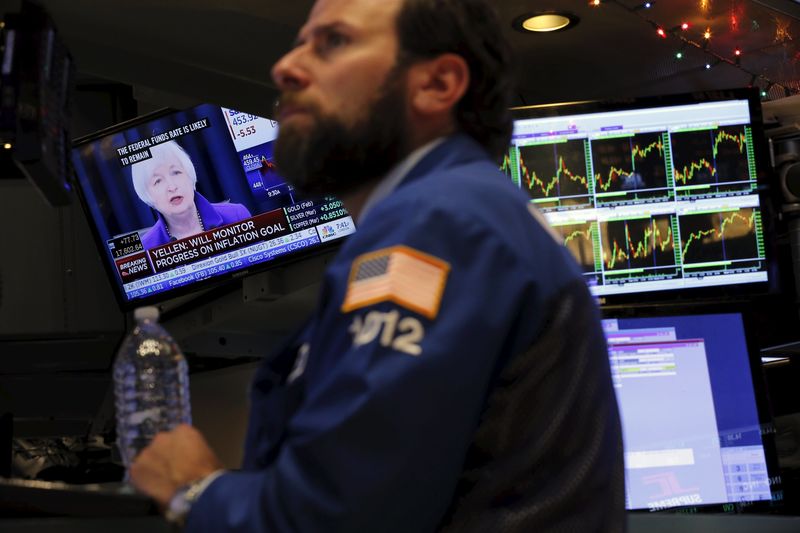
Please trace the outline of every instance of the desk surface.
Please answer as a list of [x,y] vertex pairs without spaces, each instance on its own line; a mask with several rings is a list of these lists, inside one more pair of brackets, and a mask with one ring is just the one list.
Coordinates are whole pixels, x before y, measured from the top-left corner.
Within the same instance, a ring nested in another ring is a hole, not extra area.
[[116,519],[124,517],[140,517],[156,514],[155,504],[147,497],[136,492],[132,486],[121,483],[74,485],[58,482],[0,478],[0,517],[33,517],[58,516],[95,518],[108,517]]
[[[67,533],[104,533],[110,531],[117,533],[167,533],[169,528],[164,520],[156,514],[152,502],[125,484],[72,486],[60,483],[0,479],[0,516],[4,533],[35,533],[44,532]],[[723,514],[719,515],[698,514],[630,513],[628,517],[629,533],[742,533],[800,533],[800,516],[748,515]],[[69,515],[60,517],[49,518],[45,515]],[[35,518],[12,518],[30,515]]]
[[755,533],[795,533],[800,532],[800,517],[741,515],[693,515],[671,514],[637,514],[628,514],[628,521],[629,533]]
[[[751,516],[745,515],[699,515],[633,514],[629,516],[629,533],[775,533],[797,533],[800,529],[800,517]],[[113,518],[43,518],[2,520],[2,531],[6,533],[106,533],[110,531],[117,533],[140,533],[144,531],[151,533],[169,533],[170,529],[165,521],[157,516],[143,517]]]

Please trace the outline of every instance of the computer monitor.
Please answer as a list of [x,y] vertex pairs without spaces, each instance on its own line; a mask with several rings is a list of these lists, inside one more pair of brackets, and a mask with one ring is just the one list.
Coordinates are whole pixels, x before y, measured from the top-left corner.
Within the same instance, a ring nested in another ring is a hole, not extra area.
[[751,364],[742,315],[738,313],[694,314],[640,318],[610,318],[603,321],[608,344],[612,375],[623,427],[627,508],[655,511],[677,507],[715,506],[727,511],[756,502],[770,502],[782,498],[774,471],[774,456],[760,379]]
[[164,112],[115,127],[76,141],[72,154],[79,192],[118,298],[124,309],[156,302],[267,268],[281,261],[318,251],[355,230],[353,221],[337,198],[303,198],[279,176],[273,161],[273,146],[278,130],[277,122],[231,109],[205,104],[183,111]]
[[686,288],[696,297],[698,289],[718,295],[720,288],[767,290],[770,272],[761,190],[768,165],[764,152],[759,101],[754,91],[739,90],[623,101],[564,104],[516,109],[511,149],[503,163],[503,170],[539,207],[579,263],[595,296],[620,300],[659,290],[658,296],[676,296]]

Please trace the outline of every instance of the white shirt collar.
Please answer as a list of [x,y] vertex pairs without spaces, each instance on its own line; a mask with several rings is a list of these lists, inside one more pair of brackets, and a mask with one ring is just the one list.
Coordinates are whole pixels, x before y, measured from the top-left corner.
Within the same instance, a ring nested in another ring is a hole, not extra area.
[[445,137],[439,137],[418,148],[408,155],[398,164],[390,170],[387,174],[372,191],[366,200],[356,222],[358,224],[363,220],[368,211],[372,209],[379,201],[385,198],[396,188],[419,161],[445,140]]

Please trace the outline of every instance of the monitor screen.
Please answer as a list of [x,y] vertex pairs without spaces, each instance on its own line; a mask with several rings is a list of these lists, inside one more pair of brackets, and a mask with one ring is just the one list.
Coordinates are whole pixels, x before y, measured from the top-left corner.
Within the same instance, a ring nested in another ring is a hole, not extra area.
[[189,110],[166,113],[109,130],[76,142],[72,157],[80,192],[121,303],[127,308],[168,298],[218,282],[265,268],[277,260],[310,252],[353,232],[355,224],[336,198],[302,198],[277,174],[273,160],[273,146],[278,127],[275,121],[230,109],[204,104]]
[[737,90],[734,97],[673,97],[612,104],[568,105],[516,110],[511,149],[503,164],[504,171],[538,205],[583,269],[585,278],[596,296],[627,295],[653,291],[706,288],[768,282],[768,270],[757,175],[767,169],[762,153],[758,102]]
[[622,421],[626,480],[626,504],[628,509],[660,510],[674,507],[770,501],[773,493],[760,415],[741,314],[732,313],[604,320],[613,380]]

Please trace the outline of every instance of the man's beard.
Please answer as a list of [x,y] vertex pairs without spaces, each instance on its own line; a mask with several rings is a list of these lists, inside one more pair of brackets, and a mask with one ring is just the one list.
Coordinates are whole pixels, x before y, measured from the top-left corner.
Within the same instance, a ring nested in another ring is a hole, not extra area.
[[381,178],[406,155],[406,147],[408,143],[405,108],[405,88],[399,68],[395,67],[387,76],[377,96],[362,112],[360,119],[352,126],[345,125],[342,120],[334,116],[323,116],[317,108],[305,106],[315,123],[308,129],[281,128],[275,146],[274,155],[279,173],[301,192],[314,195],[345,195]]

